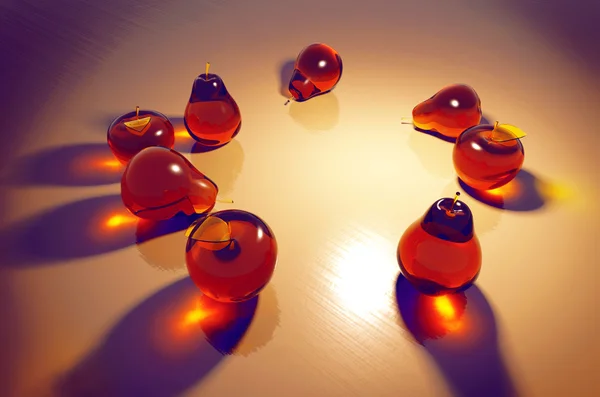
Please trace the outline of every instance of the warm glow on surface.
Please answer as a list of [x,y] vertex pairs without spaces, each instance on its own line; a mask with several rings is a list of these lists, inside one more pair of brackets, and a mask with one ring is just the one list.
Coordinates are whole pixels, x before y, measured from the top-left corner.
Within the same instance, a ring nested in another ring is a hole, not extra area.
[[331,288],[335,296],[339,301],[344,310],[365,319],[389,310],[391,305],[390,288],[398,273],[398,266],[396,262],[395,247],[385,239],[373,233],[361,232],[344,242],[344,246],[339,248],[334,254],[335,258],[335,266],[332,270]]
[[512,181],[505,185],[498,188],[489,190],[484,193],[494,197],[504,198],[506,199],[516,197],[520,194],[521,189],[518,180],[514,179]]
[[462,315],[459,314],[459,309],[457,306],[457,302],[452,300],[450,296],[438,296],[432,298],[433,308],[435,311],[439,320],[439,325],[443,327],[447,331],[456,331],[462,327]]
[[134,223],[138,220],[137,219],[136,217],[132,215],[122,214],[115,214],[113,215],[112,215],[107,219],[105,223],[106,227],[111,228],[117,228],[126,225]]
[[100,167],[111,169],[117,169],[121,168],[122,165],[121,164],[118,160],[103,160],[105,161],[101,161],[98,163]]
[[178,138],[191,138],[188,131],[187,130],[184,130],[180,131],[176,131],[175,133],[175,137]]
[[107,147],[106,153],[102,152],[95,152],[84,155],[76,156],[78,157],[72,159],[69,166],[70,172],[74,175],[85,175],[101,173],[105,175],[107,174],[112,175],[117,172],[121,172],[124,167],[110,152]]
[[435,308],[439,315],[446,319],[452,319],[456,316],[456,312],[449,298],[445,296],[442,296],[434,298],[434,304]]
[[562,201],[567,201],[573,199],[575,196],[574,189],[570,187],[565,184],[555,183],[546,183],[538,181],[537,186],[538,189],[544,197],[548,199],[552,199]]
[[200,324],[200,322],[211,315],[211,311],[206,308],[201,306],[199,302],[197,302],[196,307],[186,313],[182,322],[182,328],[186,328],[190,326]]

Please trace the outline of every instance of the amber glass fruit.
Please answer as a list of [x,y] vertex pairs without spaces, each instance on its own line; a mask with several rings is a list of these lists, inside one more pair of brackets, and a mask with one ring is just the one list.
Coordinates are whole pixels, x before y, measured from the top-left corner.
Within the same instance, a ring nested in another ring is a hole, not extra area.
[[167,117],[160,113],[154,111],[137,109],[137,110],[123,115],[114,120],[109,127],[107,133],[107,139],[109,147],[117,159],[123,164],[129,163],[130,159],[142,150],[149,147],[156,146],[166,147],[172,149],[174,145],[175,139],[174,127]]
[[264,221],[255,215],[241,210],[226,210],[213,213],[200,220],[188,230],[188,240],[186,248],[186,263],[191,278],[203,293],[213,299],[223,302],[236,302],[245,301],[257,295],[269,282],[275,270],[278,250],[276,239],[272,231]]
[[338,83],[341,78],[343,69],[342,59],[334,49],[325,44],[318,43],[310,45],[300,52],[295,63],[295,68],[289,83],[289,91],[293,98],[297,102],[302,102],[317,96],[325,94],[331,91]]
[[453,152],[453,163],[458,176],[465,184],[477,190],[489,190],[498,188],[512,181],[521,169],[524,162],[524,149],[522,143],[512,131],[512,129],[507,129],[496,123],[496,125],[478,125],[463,132],[456,141]]
[[455,84],[443,88],[430,98],[422,102],[415,106],[412,113],[413,117],[413,123],[417,128],[428,131],[436,132],[450,138],[456,138],[465,130],[480,123],[482,115],[480,98],[474,89],[468,85],[460,84]]
[[430,295],[439,295],[464,290],[474,282],[478,275],[481,267],[481,251],[478,239],[474,231],[472,214],[468,206],[462,202],[447,198],[443,198],[434,203],[422,218],[410,225],[400,239],[397,252],[398,261],[402,272],[408,281],[422,293]]
[[241,128],[241,114],[238,105],[228,91],[222,79],[218,75],[206,73],[198,76],[194,82],[190,96],[184,115],[184,123],[191,137],[204,146],[211,147],[221,146],[231,141],[239,132]]
[[150,147],[135,155],[127,166],[121,181],[121,195],[124,204],[133,214],[141,218],[155,220],[165,220],[171,218],[180,212],[189,215],[208,212],[214,207],[218,191],[217,185],[193,166],[184,156],[174,150],[161,147]]

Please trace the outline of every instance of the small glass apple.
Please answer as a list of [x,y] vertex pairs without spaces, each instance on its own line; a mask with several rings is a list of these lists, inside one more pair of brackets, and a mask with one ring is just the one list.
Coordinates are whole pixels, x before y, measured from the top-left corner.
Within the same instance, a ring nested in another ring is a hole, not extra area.
[[479,125],[466,130],[458,137],[453,150],[453,161],[455,169],[460,179],[471,188],[481,191],[495,189],[505,185],[515,178],[521,169],[524,162],[524,149],[520,139],[526,135],[523,131],[514,126],[497,122],[493,125]]
[[173,125],[167,117],[159,112],[148,110],[142,110],[137,106],[135,112],[130,112],[119,117],[114,120],[109,127],[107,133],[107,141],[110,148],[114,155],[122,164],[126,164],[137,154],[143,149],[154,146],[159,146],[171,149],[174,147],[175,139],[175,134]]
[[246,301],[256,296],[269,282],[275,270],[278,250],[276,238],[269,226],[261,219],[255,215],[241,210],[226,210],[213,213],[191,225],[187,232],[186,261],[188,270],[191,278],[203,294],[215,300],[223,302],[239,302]]

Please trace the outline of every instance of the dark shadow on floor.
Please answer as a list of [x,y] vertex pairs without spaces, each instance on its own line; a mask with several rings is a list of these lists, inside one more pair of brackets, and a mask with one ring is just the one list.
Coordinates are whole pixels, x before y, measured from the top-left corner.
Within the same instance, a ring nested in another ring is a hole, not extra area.
[[24,345],[23,342],[24,336],[22,326],[22,320],[23,314],[16,300],[16,293],[14,281],[11,274],[3,274],[0,268],[0,350],[2,353],[0,355],[0,396],[11,396],[16,395],[14,389],[18,380],[17,375],[18,370],[15,365],[22,357]]
[[483,294],[475,284],[464,292],[440,297],[429,297],[418,292],[401,274],[396,283],[396,298],[401,317],[406,327],[417,343],[423,346],[443,375],[454,395],[464,397],[515,397],[519,395],[503,359],[499,346],[497,326],[493,311]]
[[[160,26],[164,29],[176,28],[182,24],[197,20],[197,10],[207,16],[230,5],[225,1],[204,2],[186,7],[177,6],[176,0],[108,0],[101,2],[70,0],[52,2],[16,1],[2,2],[2,23],[0,27],[0,51],[3,61],[0,76],[0,105],[4,115],[0,132],[3,143],[0,147],[0,170],[20,145],[30,139],[43,139],[47,133],[37,117],[37,111],[44,108],[57,97],[71,95],[73,88],[89,79],[106,58],[135,32]],[[105,134],[111,120],[106,120],[98,130]],[[164,12],[168,8],[173,12]]]
[[293,72],[295,68],[295,59],[290,58],[281,62],[278,68],[278,71],[280,80],[279,91],[281,95],[287,99],[291,97],[291,95],[288,88]]
[[482,117],[479,124],[482,125],[494,125],[495,120],[496,121],[493,117],[488,114],[484,112],[483,114],[482,112]]
[[185,250],[187,239],[185,235],[185,230],[196,220],[206,215],[196,215],[188,216],[184,214],[179,214],[169,220],[156,222],[146,221],[138,221],[136,232],[136,244],[141,256],[145,262],[159,270],[166,271],[179,271],[185,269]]
[[129,312],[109,331],[106,337],[93,352],[57,381],[55,388],[59,395],[65,397],[129,397],[138,396],[171,397],[179,396],[203,379],[228,356],[232,354],[252,323],[260,296],[244,303],[232,304],[221,304],[204,297],[187,276],[151,296]]
[[140,221],[126,210],[119,195],[105,195],[70,203],[33,216],[14,225],[7,225],[0,233],[0,249],[3,253],[4,257],[0,267],[9,267],[38,266],[63,263],[67,260],[94,256],[114,251],[167,234],[186,229],[195,218],[181,215],[167,221],[159,222]]
[[121,179],[124,168],[117,160],[105,141],[104,143],[89,143],[57,147],[46,150],[19,158],[5,170],[9,173],[2,176],[2,182],[7,185],[26,186],[95,186],[119,183]]
[[537,177],[527,170],[522,169],[511,182],[504,186],[490,191],[479,191],[468,186],[459,177],[458,181],[461,188],[471,197],[483,203],[493,207],[515,212],[528,211],[534,211],[542,209],[547,203],[548,198],[544,196],[541,190],[542,183]]

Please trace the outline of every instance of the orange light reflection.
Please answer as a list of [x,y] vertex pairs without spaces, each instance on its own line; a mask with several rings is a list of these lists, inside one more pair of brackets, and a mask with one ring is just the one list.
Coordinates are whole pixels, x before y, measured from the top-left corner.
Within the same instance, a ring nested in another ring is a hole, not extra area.
[[181,324],[181,328],[185,329],[193,325],[198,325],[204,320],[213,315],[214,315],[214,312],[200,304],[200,302],[198,301],[195,308],[185,313],[184,318]]
[[72,172],[79,175],[83,174],[96,173],[100,172],[114,174],[112,173],[122,172],[124,166],[116,159],[109,154],[96,154],[85,156],[81,156],[77,158],[72,162],[70,167]]
[[118,160],[104,160],[98,162],[98,166],[102,168],[113,169],[119,169],[123,166],[122,165]]
[[461,316],[458,315],[458,309],[460,308],[455,307],[455,303],[447,296],[439,296],[433,298],[433,306],[439,317],[439,325],[447,331],[455,331],[459,330],[462,326]]
[[518,180],[515,179],[507,184],[498,188],[489,190],[481,193],[489,196],[498,198],[509,199],[517,197],[522,193],[522,189]]
[[137,217],[131,214],[118,213],[112,215],[105,221],[105,225],[107,228],[114,229],[122,226],[131,224],[137,222]]
[[175,137],[178,138],[190,138],[191,140],[191,137],[186,129],[181,131],[176,131],[175,133]]

